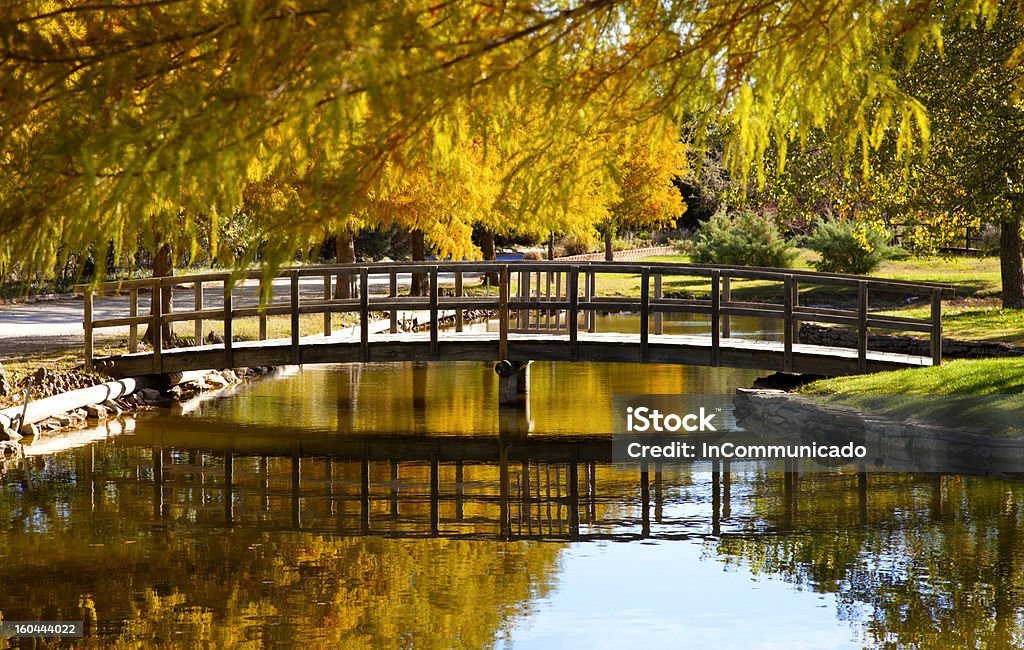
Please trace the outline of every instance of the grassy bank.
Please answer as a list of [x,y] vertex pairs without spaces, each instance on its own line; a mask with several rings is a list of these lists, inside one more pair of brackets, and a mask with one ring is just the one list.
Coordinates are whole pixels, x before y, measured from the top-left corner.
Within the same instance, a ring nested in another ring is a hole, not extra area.
[[810,394],[867,395],[872,394],[1017,394],[1024,393],[1024,362],[1019,358],[953,360],[940,366],[908,369],[873,374],[834,378],[811,383],[801,388],[800,392]]

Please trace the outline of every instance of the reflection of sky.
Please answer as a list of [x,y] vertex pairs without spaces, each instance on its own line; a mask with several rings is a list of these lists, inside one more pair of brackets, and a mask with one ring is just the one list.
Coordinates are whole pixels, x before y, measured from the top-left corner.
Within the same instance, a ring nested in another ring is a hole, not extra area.
[[657,544],[626,544],[576,545],[563,552],[557,588],[549,597],[535,604],[534,614],[511,631],[511,643],[499,643],[497,647],[520,648],[574,647],[619,649],[636,647],[697,648],[859,648],[858,632],[836,617],[837,605],[834,595],[795,590],[794,586],[766,576],[753,577],[744,569],[733,570],[702,557],[704,549],[701,543],[681,541]]

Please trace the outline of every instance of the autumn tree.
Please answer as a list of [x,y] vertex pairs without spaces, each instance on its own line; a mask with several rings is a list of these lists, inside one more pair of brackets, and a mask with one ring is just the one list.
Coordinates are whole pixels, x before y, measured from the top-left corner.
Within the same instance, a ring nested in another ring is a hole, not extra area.
[[631,146],[620,148],[614,171],[619,199],[609,206],[607,217],[599,222],[598,229],[604,237],[606,261],[614,261],[613,239],[622,227],[647,228],[666,224],[671,225],[687,208],[674,181],[686,173],[686,148],[673,130],[659,133],[643,132]]
[[[390,165],[413,170],[422,159],[445,168],[465,141],[500,141],[522,105],[537,107],[545,116],[538,136],[558,152],[560,144],[599,136],[622,143],[621,127],[695,115],[703,126],[718,121],[729,127],[725,161],[739,173],[764,174],[759,162],[773,136],[800,135],[831,117],[848,132],[852,145],[871,149],[872,134],[893,126],[907,147],[919,143],[925,119],[916,102],[890,82],[892,68],[877,46],[934,44],[941,25],[927,0],[876,3],[857,0],[824,3],[693,2],[629,3],[618,0],[576,0],[564,3],[438,3],[421,0],[392,4],[262,0],[234,3],[171,0],[125,5],[33,0],[7,4],[0,26],[0,156],[0,266],[26,261],[48,271],[63,252],[111,245],[119,253],[164,233],[191,233],[204,213],[230,214],[240,206],[251,182],[304,186],[286,220],[276,211],[252,214],[254,231],[264,233],[261,263],[271,267],[289,260],[315,236],[334,233],[351,211],[326,210],[325,201],[356,204],[380,184]],[[527,171],[538,180],[556,175],[560,159],[539,148]],[[994,0],[949,9],[960,16],[990,11]],[[154,200],[174,206],[173,210],[153,210]],[[468,239],[468,228],[448,236]],[[869,121],[866,107],[878,108]]]

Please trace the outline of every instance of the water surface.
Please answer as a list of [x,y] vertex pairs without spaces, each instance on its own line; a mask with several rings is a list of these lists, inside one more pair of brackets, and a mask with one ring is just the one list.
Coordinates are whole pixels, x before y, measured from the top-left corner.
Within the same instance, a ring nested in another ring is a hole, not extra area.
[[206,646],[407,647],[836,647],[1013,647],[1021,645],[1024,572],[1023,484],[984,477],[872,474],[864,481],[855,470],[803,475],[794,481],[755,462],[681,467],[627,467],[606,463],[611,397],[615,393],[728,392],[751,383],[759,372],[649,365],[534,363],[528,412],[498,410],[496,377],[489,363],[306,366],[176,412],[153,412],[94,433],[99,440],[60,450],[39,445],[0,479],[0,611],[6,620],[85,620],[90,647]]

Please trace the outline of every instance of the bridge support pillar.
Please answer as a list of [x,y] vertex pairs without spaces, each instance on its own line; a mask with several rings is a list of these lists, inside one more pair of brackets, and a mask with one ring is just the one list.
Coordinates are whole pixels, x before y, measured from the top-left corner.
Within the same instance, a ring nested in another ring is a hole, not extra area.
[[530,361],[516,361],[502,360],[495,365],[495,370],[499,378],[499,404],[505,404],[514,405],[526,400],[529,392],[529,369]]

